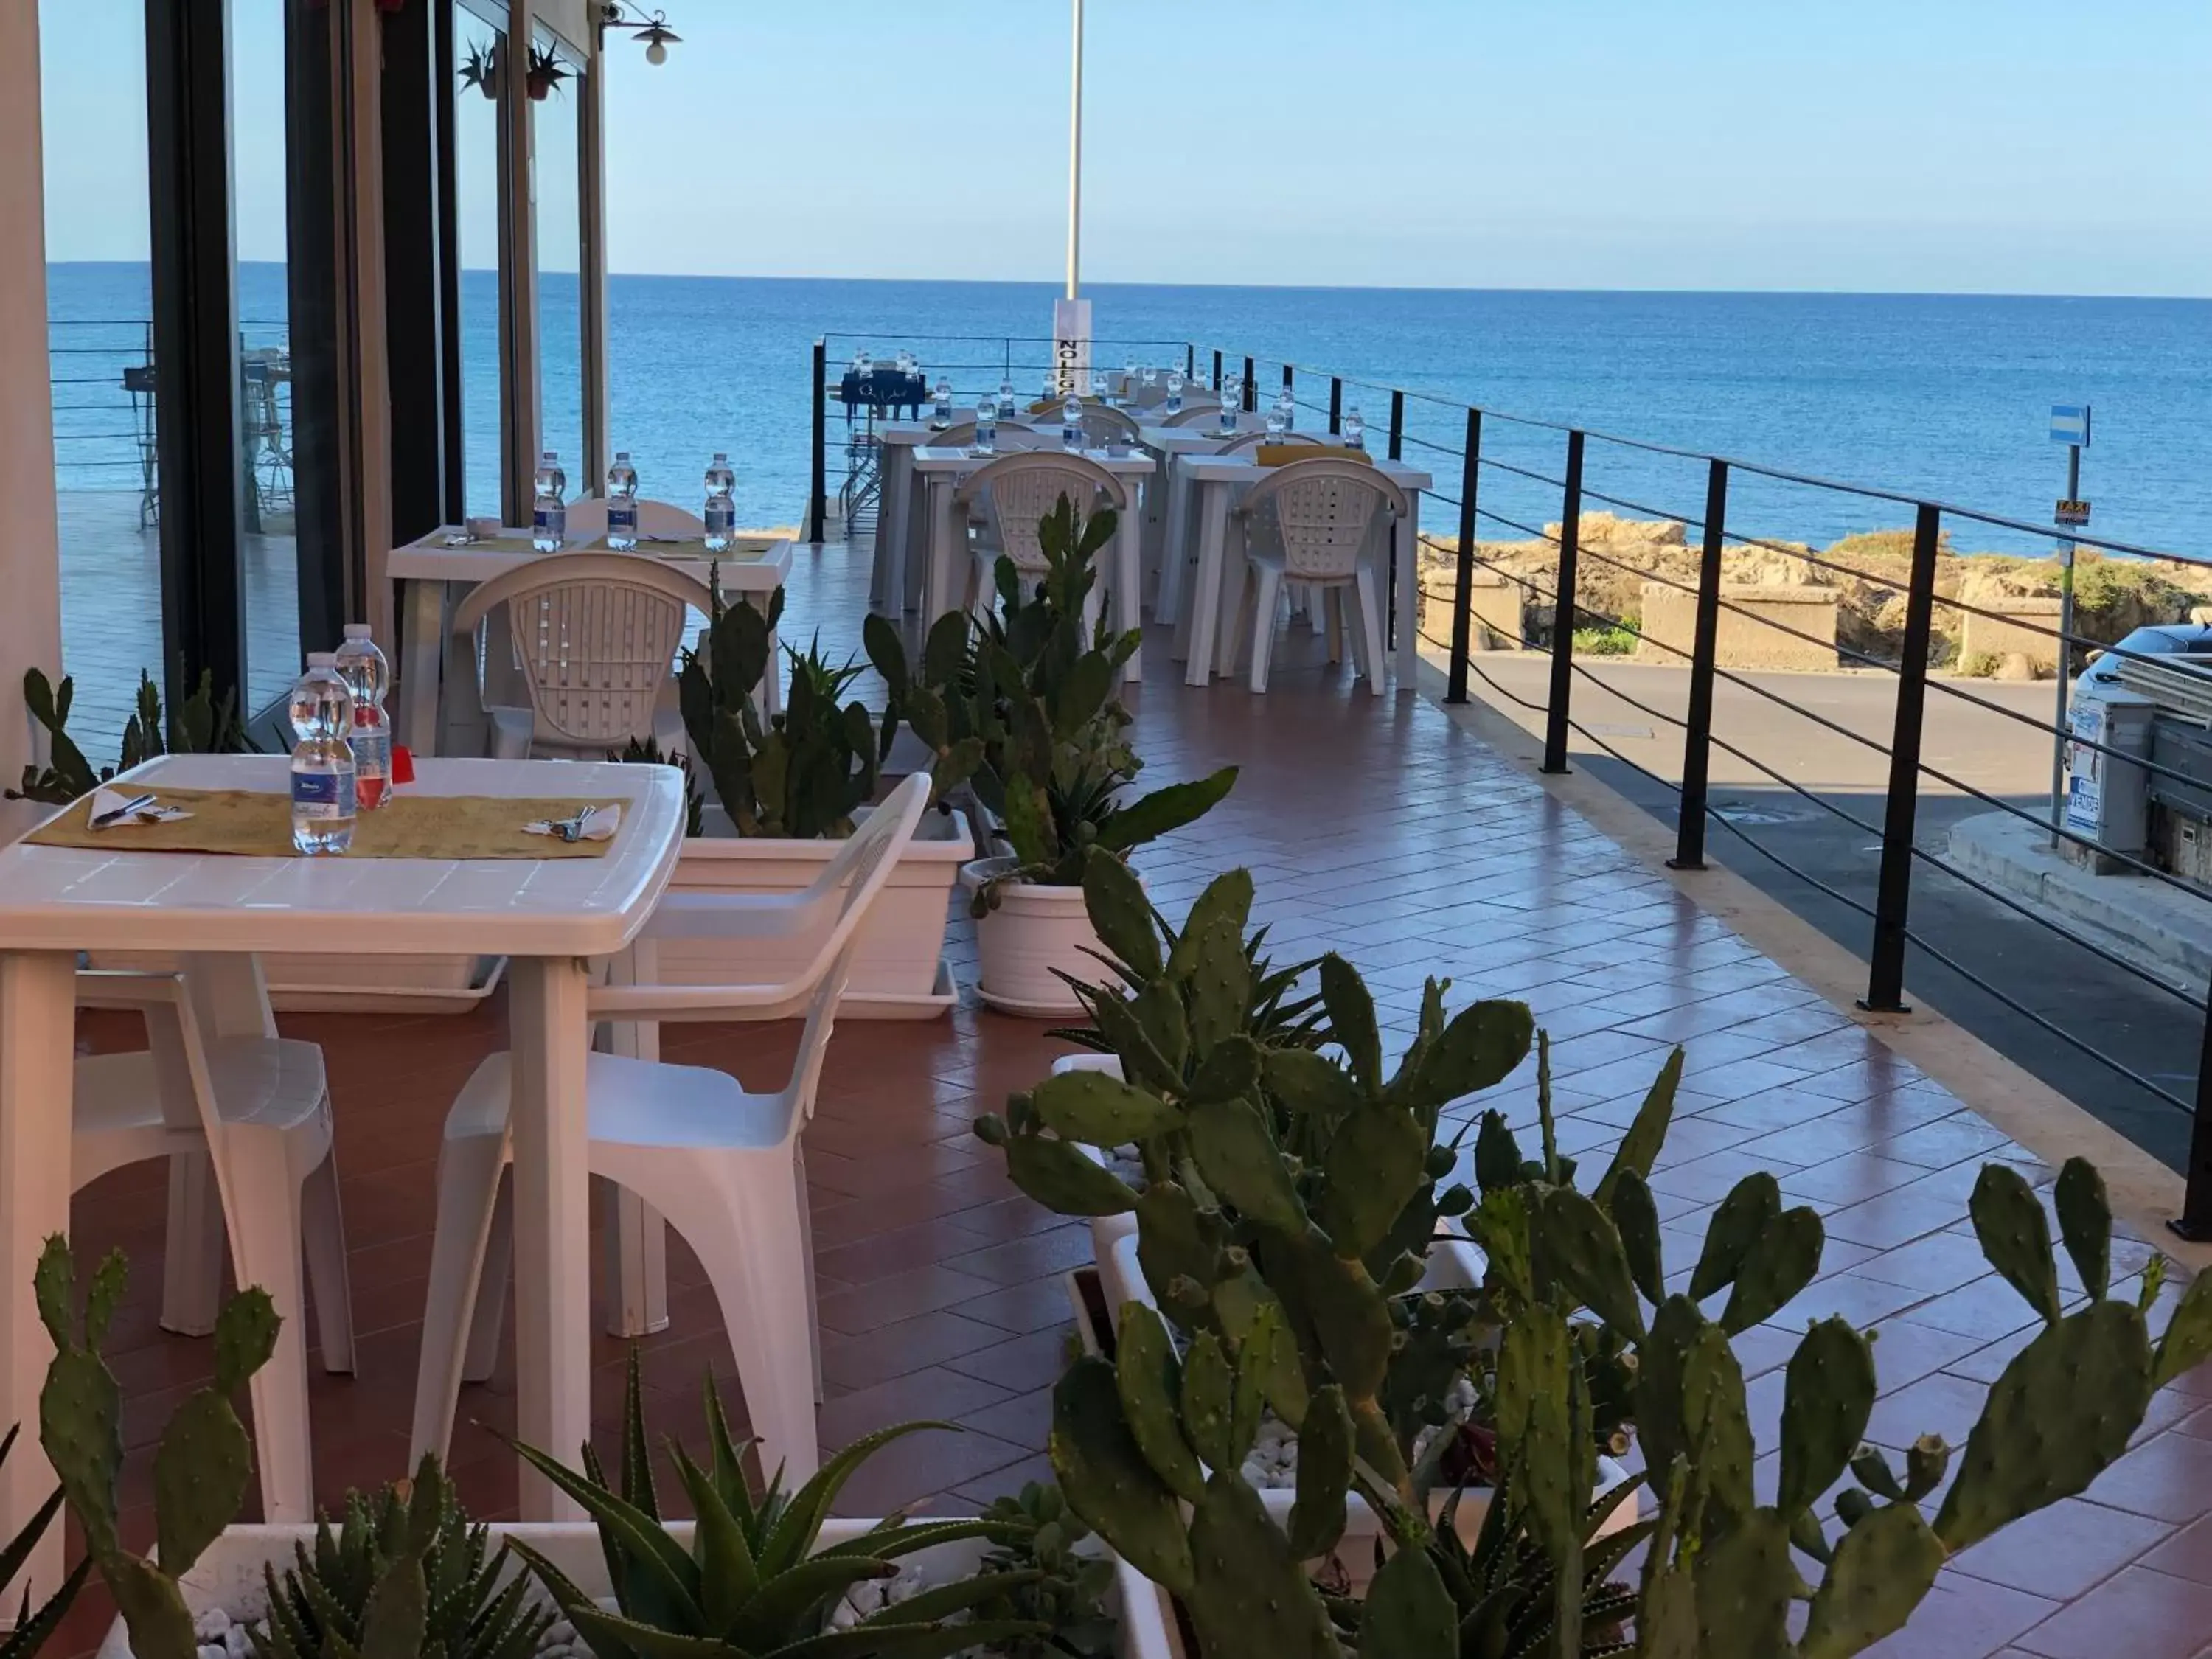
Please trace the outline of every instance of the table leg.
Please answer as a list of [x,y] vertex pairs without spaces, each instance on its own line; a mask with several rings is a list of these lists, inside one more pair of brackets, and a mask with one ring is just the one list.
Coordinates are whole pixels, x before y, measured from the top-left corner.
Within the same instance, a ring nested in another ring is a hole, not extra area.
[[1182,657],[1182,642],[1188,638],[1188,623],[1182,604],[1186,573],[1188,482],[1172,453],[1162,459],[1168,473],[1161,540],[1160,571],[1154,609],[1155,621],[1177,625],[1178,659]]
[[1400,690],[1412,690],[1416,686],[1419,659],[1419,526],[1420,492],[1409,489],[1405,491],[1409,510],[1404,520],[1394,526],[1395,546],[1395,627],[1396,632],[1395,669]]
[[1185,678],[1187,685],[1201,686],[1208,684],[1213,667],[1227,517],[1231,490],[1229,484],[1209,480],[1200,484],[1199,507],[1200,522],[1199,555],[1191,595],[1191,617]]
[[[514,1151],[518,1431],[521,1441],[568,1460],[589,1436],[591,1413],[589,1194],[586,1072],[589,1042],[586,967],[577,958],[516,957],[510,969],[511,1116]],[[520,1471],[520,1510],[526,1519],[580,1519],[582,1511],[526,1465]]]
[[[1124,515],[1116,532],[1115,592],[1112,597],[1117,629],[1121,631],[1138,630],[1140,641],[1143,621],[1141,601],[1142,522],[1134,515]],[[1133,684],[1141,682],[1141,642],[1127,661],[1123,672],[1125,682]]]
[[901,444],[886,447],[882,470],[871,605],[878,611],[896,617],[903,610],[906,577],[906,539],[912,454],[911,446]]
[[964,538],[957,535],[958,515],[956,489],[949,477],[931,477],[928,484],[930,531],[928,574],[921,605],[921,629],[925,638],[939,615],[961,607],[963,592],[958,556],[965,551]]
[[[9,1392],[0,1405],[0,1422],[26,1425],[21,1439],[0,1469],[0,1538],[12,1538],[51,1492],[55,1476],[38,1442],[39,1395],[54,1349],[37,1315],[31,1286],[44,1239],[69,1228],[76,957],[73,952],[9,952],[0,955],[0,1371]],[[64,1527],[57,1522],[47,1529],[23,1566],[16,1585],[29,1584],[41,1601],[63,1578]],[[81,1284],[94,1264],[84,1263],[80,1269]]]
[[1218,576],[1219,596],[1217,601],[1216,635],[1218,641],[1216,671],[1223,676],[1234,678],[1249,640],[1242,615],[1249,574],[1245,545],[1227,546],[1225,531]]
[[[605,1206],[603,1256],[608,1291],[607,1334],[619,1338],[635,1338],[665,1330],[669,1323],[665,1261],[666,1224],[657,1211],[629,1191],[607,1182],[601,1194]],[[659,1057],[659,1025],[649,1022],[610,1022],[604,1027],[605,1051],[629,1058],[656,1062]],[[658,978],[652,941],[642,940],[609,963],[608,981],[617,986],[654,982]]]
[[420,757],[435,753],[441,670],[445,647],[444,583],[410,579],[403,584],[404,644],[401,667],[399,741]]

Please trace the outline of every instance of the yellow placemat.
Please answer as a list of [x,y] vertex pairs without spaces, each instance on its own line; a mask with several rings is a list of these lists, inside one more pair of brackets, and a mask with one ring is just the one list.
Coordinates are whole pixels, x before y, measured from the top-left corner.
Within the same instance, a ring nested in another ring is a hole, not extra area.
[[1262,467],[1274,467],[1297,461],[1324,458],[1372,465],[1372,458],[1362,450],[1331,445],[1292,442],[1282,444],[1264,444],[1255,447],[1255,464]]
[[[570,799],[416,795],[400,793],[377,811],[357,815],[349,857],[393,859],[563,859],[603,857],[623,830],[602,841],[563,842],[556,836],[526,834],[520,826],[538,819],[568,819],[584,807],[622,805],[617,801]],[[160,788],[158,802],[186,809],[192,817],[163,823],[90,829],[91,797],[78,802],[27,838],[34,844],[112,851],[185,852],[265,857],[292,857],[289,795],[256,792]]]

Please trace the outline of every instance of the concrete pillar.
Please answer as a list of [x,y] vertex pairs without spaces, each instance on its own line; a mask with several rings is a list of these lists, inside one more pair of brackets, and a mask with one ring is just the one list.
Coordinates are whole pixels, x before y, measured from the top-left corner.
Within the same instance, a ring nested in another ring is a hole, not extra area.
[[[0,782],[13,787],[26,764],[44,755],[21,697],[22,672],[35,665],[57,676],[61,655],[58,528],[48,344],[42,167],[39,8],[29,0],[14,0],[0,6],[0,223],[9,229],[0,240],[0,500],[8,503],[9,531],[0,538]],[[21,834],[43,809],[0,803],[0,841]]]

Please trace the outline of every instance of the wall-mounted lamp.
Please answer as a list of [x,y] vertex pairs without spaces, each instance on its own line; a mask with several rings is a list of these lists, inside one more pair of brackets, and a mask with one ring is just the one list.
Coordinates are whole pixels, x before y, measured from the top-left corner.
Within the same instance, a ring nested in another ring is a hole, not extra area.
[[668,45],[678,42],[681,38],[667,27],[665,12],[656,10],[649,15],[626,0],[603,0],[599,11],[602,29],[618,28],[629,30],[636,39],[644,42],[646,62],[657,66],[666,62]]

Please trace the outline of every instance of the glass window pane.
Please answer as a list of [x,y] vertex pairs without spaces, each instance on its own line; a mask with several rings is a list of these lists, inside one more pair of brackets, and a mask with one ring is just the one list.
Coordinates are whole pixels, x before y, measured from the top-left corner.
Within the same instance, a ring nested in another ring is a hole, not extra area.
[[113,763],[142,666],[160,678],[164,655],[152,388],[144,0],[39,0],[45,203],[64,652],[63,667],[77,681],[70,732],[95,766]]
[[554,56],[550,36],[540,31],[532,57],[527,90],[532,101],[533,161],[532,175],[537,244],[539,358],[540,447],[558,452],[574,495],[601,494],[605,480],[584,477],[585,456],[580,295],[581,238],[579,194],[580,163],[579,103],[583,77],[566,59]]
[[468,515],[498,518],[502,514],[501,421],[502,263],[499,203],[503,33],[466,9],[454,10],[456,194],[460,274],[465,498]]
[[286,79],[288,0],[232,0],[230,97],[240,376],[241,556],[246,609],[247,711],[260,709],[284,694],[303,663],[298,595],[299,549],[295,509],[293,374],[289,324]]

